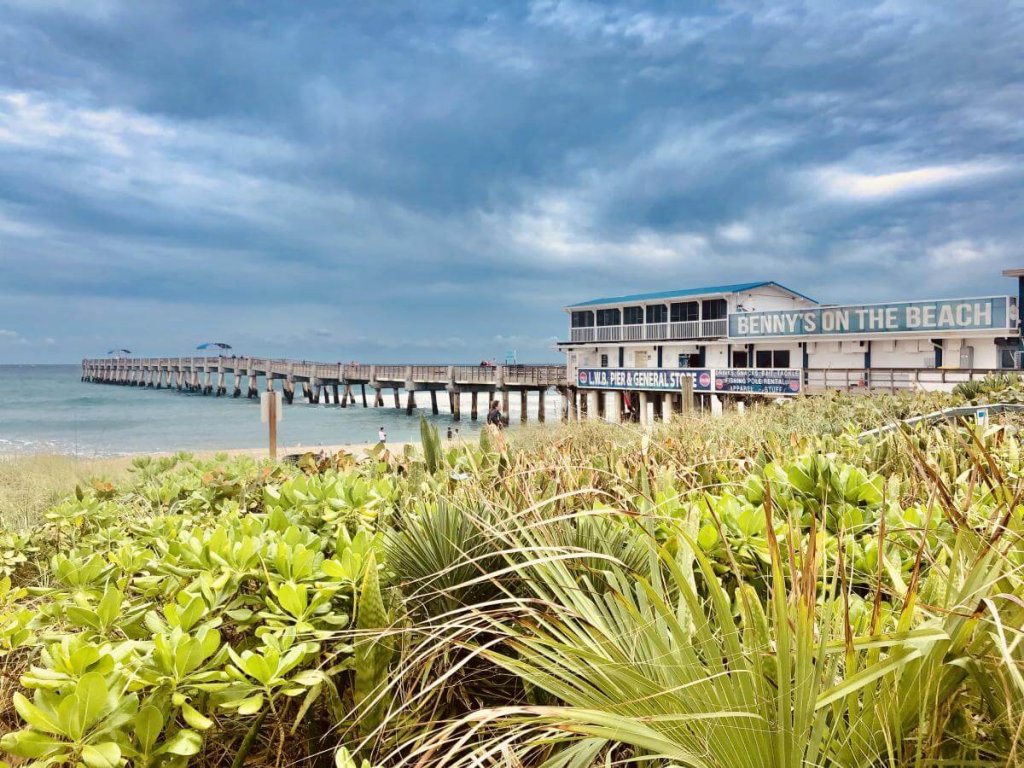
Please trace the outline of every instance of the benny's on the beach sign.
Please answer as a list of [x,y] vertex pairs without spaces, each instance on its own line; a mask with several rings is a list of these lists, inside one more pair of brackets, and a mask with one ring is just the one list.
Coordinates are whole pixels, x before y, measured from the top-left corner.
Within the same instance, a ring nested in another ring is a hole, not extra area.
[[737,313],[729,315],[729,338],[745,338],[815,335],[848,335],[1005,329],[1012,328],[1017,316],[1016,298],[1007,296],[985,298],[906,302],[885,304],[824,307],[809,309]]

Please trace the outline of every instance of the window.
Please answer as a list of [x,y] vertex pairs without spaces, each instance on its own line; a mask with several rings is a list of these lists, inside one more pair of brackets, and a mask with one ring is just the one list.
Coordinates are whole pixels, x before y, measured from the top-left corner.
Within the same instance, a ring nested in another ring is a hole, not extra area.
[[573,311],[571,317],[571,328],[592,327],[594,324],[594,315],[593,311]]
[[646,307],[646,319],[647,323],[665,323],[668,319],[668,308],[664,305],[650,305]]
[[702,319],[706,320],[725,319],[727,316],[727,303],[725,299],[708,299],[702,301]]
[[760,368],[788,368],[790,365],[790,350],[757,350],[755,353],[755,367]]
[[596,317],[597,326],[617,326],[621,324],[620,317],[620,309],[604,309],[602,310],[597,310]]
[[697,321],[699,318],[699,303],[696,301],[682,302],[671,304],[671,322],[678,322]]
[[604,368],[608,368],[608,354],[601,354],[600,359],[600,367]]
[[691,354],[683,353],[678,355],[678,367],[682,368],[686,368],[690,367],[690,362]]
[[744,368],[748,367],[748,357],[747,353],[744,349],[743,351],[733,351],[732,356],[732,368]]
[[643,308],[639,306],[634,306],[630,307],[625,307],[623,311],[623,325],[636,325],[644,323],[643,317],[644,318]]

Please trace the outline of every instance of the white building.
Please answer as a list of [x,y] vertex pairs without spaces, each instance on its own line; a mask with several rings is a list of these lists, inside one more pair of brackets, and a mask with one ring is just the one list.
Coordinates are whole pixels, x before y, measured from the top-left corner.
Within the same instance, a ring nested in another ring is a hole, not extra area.
[[[845,382],[850,386],[870,386],[886,379],[892,387],[922,380],[921,372],[958,370],[976,372],[1019,367],[1021,344],[1018,325],[1018,297],[1024,290],[1024,269],[1003,273],[1018,279],[1018,296],[1005,295],[852,305],[827,305],[773,281],[725,285],[594,299],[565,307],[570,319],[569,339],[558,346],[566,352],[570,379],[582,389],[624,392],[678,392],[679,376],[694,375],[698,392],[725,394],[780,394]],[[604,400],[595,405],[604,412]],[[936,378],[925,373],[924,382]]]

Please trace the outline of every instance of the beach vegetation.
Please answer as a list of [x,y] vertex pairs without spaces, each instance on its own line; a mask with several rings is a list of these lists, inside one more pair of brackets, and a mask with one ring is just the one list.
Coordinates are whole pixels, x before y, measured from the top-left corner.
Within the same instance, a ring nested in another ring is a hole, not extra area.
[[12,766],[251,766],[592,768],[636,764],[655,768],[1009,766],[1024,763],[1024,472],[1018,416],[1006,413],[984,425],[963,421],[918,426],[864,438],[866,430],[949,404],[942,395],[834,396],[757,406],[719,420],[689,415],[653,430],[590,424],[513,435],[485,434],[478,445],[445,446],[425,423],[421,447],[275,463],[246,458],[137,457],[121,476],[78,484],[31,522],[0,528],[0,757]]

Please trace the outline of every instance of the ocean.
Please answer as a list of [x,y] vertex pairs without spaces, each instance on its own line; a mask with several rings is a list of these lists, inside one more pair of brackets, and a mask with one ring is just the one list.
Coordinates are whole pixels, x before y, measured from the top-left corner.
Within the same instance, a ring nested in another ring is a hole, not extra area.
[[[267,425],[261,423],[258,400],[180,392],[82,382],[80,365],[0,365],[0,454],[55,453],[95,457],[166,451],[259,448],[267,445]],[[383,426],[390,442],[419,441],[419,413],[438,425],[443,438],[449,425],[458,428],[461,437],[469,437],[479,430],[486,415],[486,398],[480,397],[480,422],[469,419],[469,395],[463,395],[461,423],[452,423],[446,396],[439,397],[440,415],[430,415],[430,400],[426,392],[417,396],[419,408],[412,416],[394,408],[391,392],[385,392],[388,407],[372,408],[372,390],[368,390],[369,408],[363,408],[357,389],[355,406],[313,405],[300,400],[301,389],[297,387],[295,403],[284,406],[283,418],[278,427],[278,446],[283,447],[359,444],[376,442],[378,429]],[[549,391],[546,402],[548,420],[558,419],[559,395]],[[511,399],[513,429],[519,421],[517,395]],[[531,395],[529,407],[530,422],[536,423],[536,395]]]

